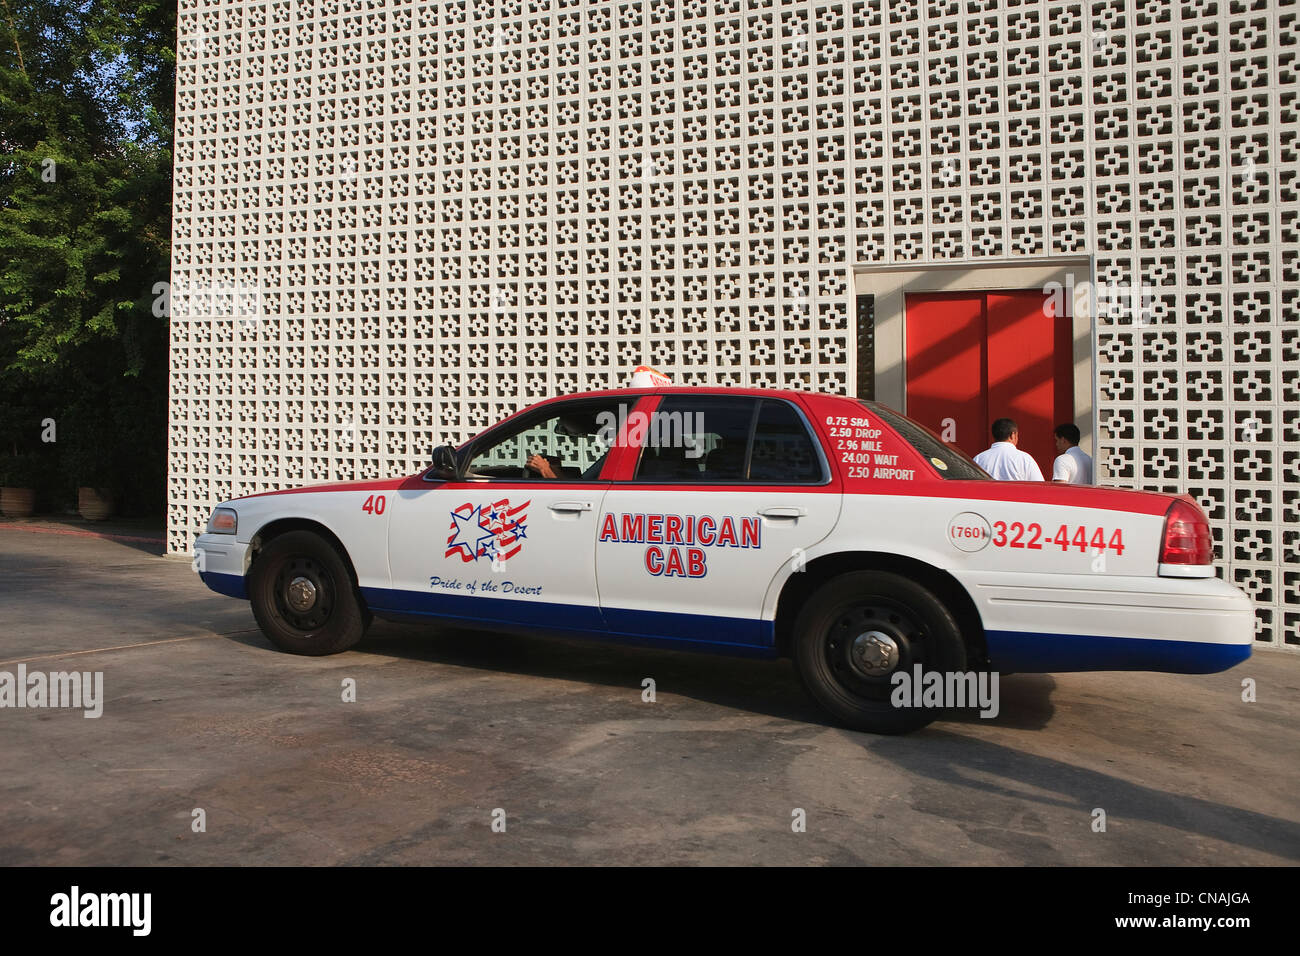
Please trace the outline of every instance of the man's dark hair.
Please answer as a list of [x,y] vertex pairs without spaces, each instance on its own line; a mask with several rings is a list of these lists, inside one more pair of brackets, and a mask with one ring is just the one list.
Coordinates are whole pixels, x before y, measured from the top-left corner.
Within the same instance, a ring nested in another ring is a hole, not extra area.
[[994,440],[998,442],[1007,441],[1012,435],[1018,431],[1018,427],[1015,421],[1009,418],[1000,418],[993,422],[992,427],[992,435]]
[[1057,426],[1054,430],[1054,435],[1064,439],[1072,445],[1077,445],[1080,443],[1081,435],[1079,428],[1075,425],[1071,423],[1065,423]]

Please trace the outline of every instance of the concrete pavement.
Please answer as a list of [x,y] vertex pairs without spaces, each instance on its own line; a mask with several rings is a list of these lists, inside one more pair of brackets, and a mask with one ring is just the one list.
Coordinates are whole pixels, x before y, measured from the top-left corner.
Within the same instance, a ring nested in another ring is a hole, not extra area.
[[[0,709],[0,864],[191,864],[700,863],[727,864],[1294,864],[1300,860],[1300,655],[1261,651],[1234,671],[1208,676],[1101,673],[1005,676],[999,717],[942,721],[904,738],[875,737],[831,727],[800,689],[788,664],[379,623],[357,650],[331,658],[294,657],[274,650],[257,629],[247,604],[207,592],[184,559],[161,557],[161,543],[72,536],[0,521],[0,669],[103,671],[104,716],[87,720],[79,710]],[[1258,702],[1240,700],[1245,677],[1256,680]],[[642,702],[645,677],[656,681],[657,700]],[[356,702],[342,701],[345,678],[356,682]],[[1096,808],[1106,811],[1106,832],[1092,830]],[[796,809],[806,814],[806,832],[791,831]],[[193,832],[194,810],[202,809],[207,832]],[[497,809],[504,811],[505,833],[491,829]]]

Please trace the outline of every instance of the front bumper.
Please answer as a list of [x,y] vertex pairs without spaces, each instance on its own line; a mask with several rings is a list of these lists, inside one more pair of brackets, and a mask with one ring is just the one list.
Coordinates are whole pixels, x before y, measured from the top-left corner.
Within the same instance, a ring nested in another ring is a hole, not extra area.
[[248,544],[239,542],[233,534],[203,534],[196,539],[194,549],[194,566],[204,584],[217,593],[247,600],[246,580],[245,576],[248,565]]

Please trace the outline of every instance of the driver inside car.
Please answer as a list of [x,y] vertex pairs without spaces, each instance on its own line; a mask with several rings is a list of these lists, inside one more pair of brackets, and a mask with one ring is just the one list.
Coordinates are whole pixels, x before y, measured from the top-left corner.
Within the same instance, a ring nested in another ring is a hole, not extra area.
[[[561,479],[562,462],[559,458],[538,453],[532,453],[525,462],[525,468],[535,473],[537,477],[548,479]],[[554,427],[556,433],[582,441],[590,441],[596,432],[585,423],[565,418],[559,418]],[[576,480],[593,480],[599,475],[610,449],[606,449]]]
[[536,472],[538,477],[552,479],[559,478],[552,465],[551,459],[538,453],[534,453],[525,461],[525,467],[531,471]]

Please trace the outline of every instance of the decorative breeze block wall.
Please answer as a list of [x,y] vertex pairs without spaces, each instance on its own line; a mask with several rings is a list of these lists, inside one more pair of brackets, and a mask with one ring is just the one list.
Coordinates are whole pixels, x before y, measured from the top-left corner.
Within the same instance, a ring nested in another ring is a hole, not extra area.
[[1098,0],[857,0],[853,2],[750,0],[451,0],[180,0],[172,302],[169,548],[187,552],[216,500],[271,488],[417,471],[435,443],[461,441],[521,405],[554,394],[622,383],[630,366],[652,363],[681,382],[855,390],[857,365],[852,266],[1091,254],[1103,288],[1141,290],[1143,307],[1107,309],[1097,318],[1099,458],[1114,485],[1191,492],[1210,513],[1227,577],[1256,598],[1260,642],[1300,648],[1300,278],[1297,182],[1299,7],[1294,0]]

